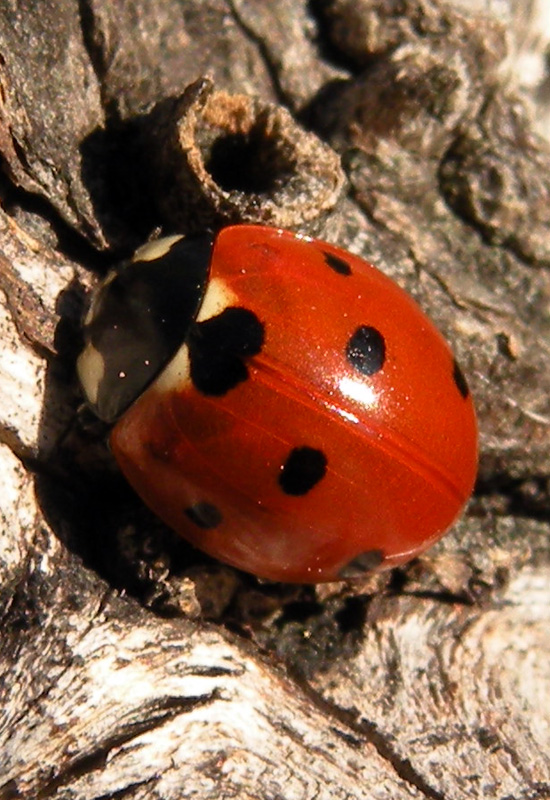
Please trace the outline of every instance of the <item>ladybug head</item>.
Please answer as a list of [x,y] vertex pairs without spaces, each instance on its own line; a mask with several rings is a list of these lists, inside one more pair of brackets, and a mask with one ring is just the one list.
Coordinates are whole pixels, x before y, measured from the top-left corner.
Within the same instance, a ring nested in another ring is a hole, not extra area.
[[134,402],[159,373],[181,346],[200,305],[208,278],[212,240],[209,236],[194,237],[170,236],[149,243],[138,249],[131,259],[110,272],[95,293],[84,321],[84,347],[77,361],[77,372],[88,403],[101,420],[111,424]]

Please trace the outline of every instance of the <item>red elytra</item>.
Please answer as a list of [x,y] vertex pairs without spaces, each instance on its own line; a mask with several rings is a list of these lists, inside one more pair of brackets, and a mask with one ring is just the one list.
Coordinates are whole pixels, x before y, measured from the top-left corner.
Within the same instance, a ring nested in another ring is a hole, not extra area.
[[434,543],[456,519],[471,493],[477,467],[477,434],[474,408],[467,385],[446,342],[415,302],[389,278],[360,258],[331,245],[274,228],[244,225],[224,228],[215,239],[206,294],[186,341],[162,373],[125,412],[110,434],[112,453],[132,486],[157,515],[194,545],[228,564],[272,580],[299,582],[335,581],[368,570],[401,565]]

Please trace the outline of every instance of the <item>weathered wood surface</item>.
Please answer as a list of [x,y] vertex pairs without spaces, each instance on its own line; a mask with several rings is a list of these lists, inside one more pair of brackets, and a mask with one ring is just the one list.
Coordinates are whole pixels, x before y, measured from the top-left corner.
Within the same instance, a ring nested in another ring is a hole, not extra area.
[[[383,4],[365,0],[173,2],[166,0],[118,4],[67,2],[5,5],[0,10],[0,148],[4,161],[0,233],[0,798],[7,798],[328,798],[532,799],[550,797],[550,153],[544,57],[550,37],[548,3],[533,3],[528,19],[513,4],[418,2]],[[262,584],[193,552],[159,525],[125,486],[105,450],[102,434],[82,411],[73,373],[80,313],[95,274],[158,228],[193,227],[199,219],[265,219],[267,214],[364,254],[411,290],[454,344],[476,396],[481,428],[480,481],[468,513],[445,540],[406,570],[354,584],[314,588]],[[234,121],[227,107],[238,108],[255,133],[214,161],[204,143],[227,136]],[[190,166],[181,167],[174,132],[184,130]],[[211,76],[178,100],[189,85],[206,74]],[[226,168],[237,152],[239,170]]]

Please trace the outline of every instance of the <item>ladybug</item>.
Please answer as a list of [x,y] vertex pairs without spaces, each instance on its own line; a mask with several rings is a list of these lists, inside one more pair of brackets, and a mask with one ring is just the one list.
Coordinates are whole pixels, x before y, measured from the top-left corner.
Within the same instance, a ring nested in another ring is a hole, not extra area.
[[477,432],[474,408],[466,380],[444,339],[414,301],[388,277],[359,257],[324,242],[276,228],[238,224],[221,230],[216,237],[166,237],[145,245],[129,261],[110,273],[95,295],[84,322],[84,347],[78,359],[78,374],[88,402],[99,418],[112,425],[109,444],[118,464],[132,486],[155,513],[190,542],[224,562],[267,579],[295,582],[335,581],[406,562],[434,543],[453,522],[470,496],[477,467]]

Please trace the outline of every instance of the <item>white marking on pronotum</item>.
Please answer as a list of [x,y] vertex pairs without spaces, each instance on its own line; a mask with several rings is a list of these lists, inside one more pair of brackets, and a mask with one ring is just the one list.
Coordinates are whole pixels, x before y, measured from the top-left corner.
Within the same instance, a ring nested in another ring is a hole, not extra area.
[[77,359],[77,370],[81,385],[90,404],[95,405],[97,401],[100,383],[103,379],[105,372],[105,363],[102,354],[89,342]]
[[139,247],[135,252],[132,258],[132,262],[141,261],[153,261],[161,258],[168,253],[173,245],[184,238],[182,235],[172,235],[149,242]]
[[235,305],[237,298],[224,281],[220,278],[213,278],[208,284],[207,289],[196,319],[197,322],[203,322],[220,314],[230,306]]
[[[161,392],[179,390],[191,385],[190,368],[190,359],[188,346],[183,344],[157,378],[153,385],[155,389]],[[221,278],[213,278],[208,284],[203,301],[196,317],[196,322],[200,323],[217,316],[230,306],[236,303],[237,297]]]
[[171,360],[158,376],[153,385],[155,389],[161,392],[168,392],[184,388],[186,385],[191,383],[190,376],[190,362],[188,346],[184,344],[179,349]]

